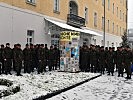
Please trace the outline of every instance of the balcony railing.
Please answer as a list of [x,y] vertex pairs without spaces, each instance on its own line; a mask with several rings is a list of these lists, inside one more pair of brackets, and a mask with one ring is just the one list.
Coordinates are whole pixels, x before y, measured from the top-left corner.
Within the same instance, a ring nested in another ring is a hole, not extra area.
[[68,24],[78,27],[85,26],[85,18],[83,18],[79,16],[72,14],[68,14],[67,19],[67,24]]

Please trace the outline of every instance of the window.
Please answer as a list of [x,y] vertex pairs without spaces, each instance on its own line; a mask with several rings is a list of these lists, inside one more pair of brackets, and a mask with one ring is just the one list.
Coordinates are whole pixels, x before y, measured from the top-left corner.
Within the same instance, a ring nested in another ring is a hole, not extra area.
[[33,40],[34,30],[27,30],[27,42],[28,44],[32,43],[33,44],[34,40],[33,42],[34,38]]
[[35,4],[35,0],[26,0],[27,3]]
[[118,33],[118,25],[116,26],[117,28],[117,35]]
[[102,0],[102,6],[104,6],[104,0]]
[[97,27],[97,13],[95,11],[94,16],[94,26]]
[[108,0],[108,10],[110,10],[110,0]]
[[121,34],[121,26],[120,28],[120,36]]
[[117,8],[117,18],[118,16],[118,6]]
[[104,17],[102,17],[102,29],[104,29]]
[[112,31],[114,34],[114,23],[113,21],[112,27]]
[[88,9],[89,8],[85,7],[85,18],[86,24],[88,21]]
[[69,10],[70,14],[78,15],[78,6],[76,2],[72,1],[70,1],[69,4]]
[[54,0],[54,11],[59,12],[59,0]]
[[124,20],[124,12],[123,14],[123,22]]
[[113,6],[112,11],[114,15],[114,4],[113,2]]
[[124,31],[125,31],[123,27],[123,33],[124,35]]
[[120,20],[122,16],[121,13],[121,9],[120,11]]
[[110,24],[109,26],[110,23],[108,19],[108,31],[109,33]]

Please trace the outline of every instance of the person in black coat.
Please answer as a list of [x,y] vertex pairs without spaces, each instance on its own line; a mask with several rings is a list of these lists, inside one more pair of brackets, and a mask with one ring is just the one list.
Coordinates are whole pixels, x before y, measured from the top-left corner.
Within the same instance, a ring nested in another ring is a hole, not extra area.
[[91,64],[90,68],[91,72],[96,72],[97,70],[97,64],[98,54],[96,50],[95,46],[92,46],[92,48],[90,52],[90,64]]
[[100,70],[101,74],[104,74],[105,68],[105,61],[106,57],[103,45],[100,49],[99,56],[99,62]]
[[37,54],[38,58],[38,63],[39,61],[38,66],[38,74],[42,73],[44,71],[45,65],[45,55],[44,44],[41,44],[39,47]]
[[130,47],[128,45],[126,48],[125,46],[124,55],[124,64],[127,75],[126,79],[127,77],[127,79],[131,79],[131,66],[132,58],[132,54],[130,50]]
[[14,52],[14,55],[13,55],[16,69],[15,70],[17,74],[17,76],[22,76],[21,73],[22,66],[23,56],[23,52],[21,48],[21,45],[19,44],[17,44],[17,46]]
[[57,45],[54,45],[54,50],[53,48],[55,58],[54,56],[54,69],[57,70],[57,68],[59,60],[60,54],[59,56],[60,53],[58,47],[57,49]]
[[35,49],[33,44],[30,44],[30,49],[31,55],[30,59],[31,65],[30,63],[31,68],[30,66],[32,73],[34,70],[35,67],[36,69],[35,59],[36,61],[36,54]]
[[121,47],[118,47],[117,53],[116,56],[116,60],[117,58],[116,62],[118,71],[118,77],[120,77],[120,74],[123,78],[124,66],[124,55]]
[[107,54],[107,58],[108,70],[108,74],[109,76],[111,72],[112,76],[114,75],[114,55],[113,50],[110,46],[109,48],[109,52]]
[[11,74],[12,58],[13,54],[11,47],[10,49],[10,44],[8,43],[6,43],[6,47],[5,47],[3,52],[2,53],[2,58],[4,59],[4,63],[5,67],[4,65],[5,69],[4,67],[5,71],[5,74],[9,74],[7,73]]
[[2,56],[2,54],[4,50],[4,45],[1,45],[0,52],[0,74],[3,73],[4,73],[4,60]]
[[49,71],[51,71],[53,69],[54,65],[54,61],[55,59],[53,46],[50,46],[49,55],[48,59],[49,61]]
[[89,63],[89,51],[87,45],[85,46],[84,44],[83,47],[82,46],[80,53],[81,51],[80,56],[81,62],[80,60],[81,66],[80,67],[81,71],[85,71],[89,70],[88,61]]
[[30,73],[31,71],[31,62],[32,64],[31,59],[31,51],[28,44],[26,44],[26,46],[23,51],[24,59],[24,73]]

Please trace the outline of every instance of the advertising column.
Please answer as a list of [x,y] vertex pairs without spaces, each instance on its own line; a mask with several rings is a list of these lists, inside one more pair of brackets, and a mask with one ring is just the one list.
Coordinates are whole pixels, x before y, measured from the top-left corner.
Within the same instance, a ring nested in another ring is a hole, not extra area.
[[71,72],[75,72],[79,71],[79,45],[80,33],[78,32],[68,31],[64,31],[60,33],[60,70],[63,71]]

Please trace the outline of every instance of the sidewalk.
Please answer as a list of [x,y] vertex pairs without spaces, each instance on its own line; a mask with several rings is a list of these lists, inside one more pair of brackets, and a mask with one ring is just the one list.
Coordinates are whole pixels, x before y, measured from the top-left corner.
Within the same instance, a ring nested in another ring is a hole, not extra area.
[[77,86],[81,84],[99,76],[101,75],[97,73],[89,73],[81,72],[77,73],[59,72],[55,71],[53,72],[46,72],[42,74],[37,74],[36,72],[32,74],[23,74],[23,76],[9,75],[1,75],[0,78],[4,78],[9,80],[14,81],[14,83],[20,84],[20,92],[16,93],[16,94],[5,97],[2,98],[2,100],[33,100],[31,99],[39,100],[41,100],[37,98],[42,98],[46,97],[48,98],[50,96],[55,95],[63,91],[65,91]]

